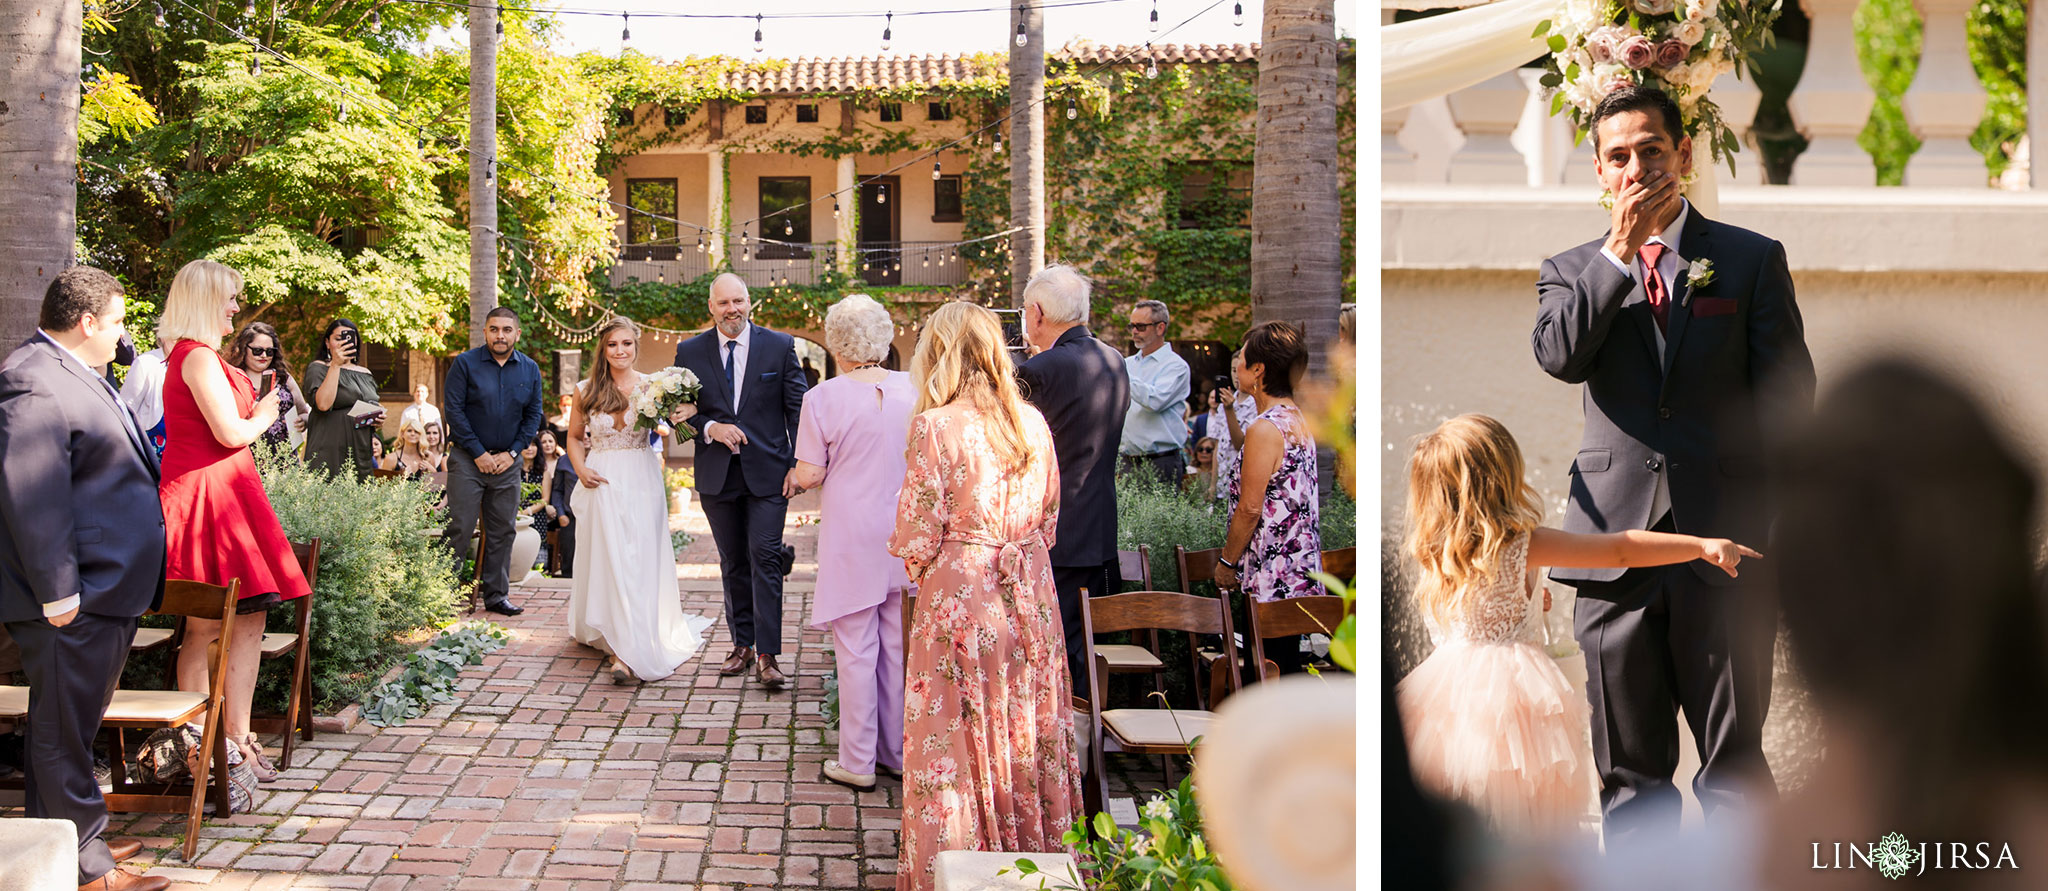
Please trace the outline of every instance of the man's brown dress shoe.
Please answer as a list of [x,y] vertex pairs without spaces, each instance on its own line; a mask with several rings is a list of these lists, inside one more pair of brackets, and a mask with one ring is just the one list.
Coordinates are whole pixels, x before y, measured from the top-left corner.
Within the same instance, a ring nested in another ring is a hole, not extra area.
[[753,653],[750,647],[740,647],[734,649],[719,669],[719,673],[723,676],[733,676],[745,673],[753,661]]
[[130,838],[107,841],[107,845],[114,861],[119,862],[131,859],[138,855],[142,850],[143,846],[140,840]]
[[171,885],[171,880],[168,876],[158,875],[140,876],[117,867],[93,881],[79,886],[80,891],[161,891]]
[[758,658],[758,677],[763,686],[771,690],[783,690],[790,684],[787,678],[776,666],[776,657],[772,655],[763,655]]

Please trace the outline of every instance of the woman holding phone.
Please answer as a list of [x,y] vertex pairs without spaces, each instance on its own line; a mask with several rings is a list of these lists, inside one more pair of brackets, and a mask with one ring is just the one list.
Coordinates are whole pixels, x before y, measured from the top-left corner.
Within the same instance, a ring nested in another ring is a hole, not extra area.
[[347,469],[359,480],[368,477],[375,465],[370,442],[384,417],[375,380],[368,369],[358,364],[361,342],[359,331],[352,321],[339,317],[328,325],[314,360],[303,375],[307,386],[315,391],[311,398],[311,417],[307,426],[306,458],[311,467],[335,472]]
[[279,396],[279,418],[263,434],[261,442],[272,448],[290,450],[292,431],[304,432],[309,409],[306,399],[288,370],[288,363],[274,327],[265,322],[250,322],[236,335],[223,356],[230,365],[248,378],[259,398],[276,389]]
[[[236,615],[250,617],[235,624],[226,671],[223,726],[233,765],[248,759],[260,781],[276,777],[249,725],[267,608],[312,593],[265,491],[250,448],[278,419],[282,387],[259,398],[244,374],[233,371],[215,348],[230,333],[244,283],[239,272],[216,262],[197,259],[180,270],[170,287],[158,331],[169,352],[163,399],[168,440],[163,458],[160,491],[167,536],[166,577],[224,585],[237,578],[243,583]],[[208,649],[220,637],[221,621],[187,618],[176,663],[178,688],[189,693],[209,690]]]

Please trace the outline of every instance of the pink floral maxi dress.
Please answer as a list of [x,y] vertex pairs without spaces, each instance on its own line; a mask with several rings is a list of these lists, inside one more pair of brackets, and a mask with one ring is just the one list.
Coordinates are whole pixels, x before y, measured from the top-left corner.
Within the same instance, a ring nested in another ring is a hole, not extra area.
[[1030,459],[1022,472],[1005,472],[991,444],[992,421],[956,402],[913,417],[898,519],[888,549],[902,559],[919,592],[906,655],[903,809],[897,886],[900,891],[930,891],[937,852],[948,850],[1023,852],[1067,850],[1060,837],[1080,815],[1079,763],[1071,731],[1070,689],[1061,621],[1049,558],[1057,519],[1059,481],[1051,437],[1040,413],[1025,406],[1023,419]]

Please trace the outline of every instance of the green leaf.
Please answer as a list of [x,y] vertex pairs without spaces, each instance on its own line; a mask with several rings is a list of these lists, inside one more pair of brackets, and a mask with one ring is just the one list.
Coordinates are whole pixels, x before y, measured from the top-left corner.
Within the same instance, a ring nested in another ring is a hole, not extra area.
[[1551,103],[1550,114],[1554,116],[1560,113],[1565,104],[1565,98],[1564,93],[1560,92],[1553,95]]
[[1552,53],[1560,53],[1564,51],[1568,44],[1565,38],[1561,35],[1551,35],[1548,41],[1548,45]]
[[1093,827],[1096,834],[1105,839],[1112,839],[1116,836],[1117,828],[1115,821],[1107,812],[1098,812],[1093,821]]
[[1552,21],[1549,19],[1544,19],[1538,23],[1531,35],[1532,39],[1542,37],[1549,32],[1552,26]]
[[1563,75],[1556,72],[1549,72],[1541,76],[1539,82],[1542,86],[1554,88],[1560,85],[1564,79]]

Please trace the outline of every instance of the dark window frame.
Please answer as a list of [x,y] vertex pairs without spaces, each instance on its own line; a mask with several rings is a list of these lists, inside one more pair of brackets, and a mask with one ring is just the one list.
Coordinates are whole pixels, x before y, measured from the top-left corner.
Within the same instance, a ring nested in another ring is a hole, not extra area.
[[927,120],[932,121],[949,121],[954,118],[949,103],[940,101],[927,102]]
[[672,127],[682,126],[686,123],[689,113],[687,109],[664,107],[663,110],[665,126]]
[[[964,199],[962,193],[965,179],[960,175],[942,175],[939,179],[934,181],[932,222],[939,223],[964,221]],[[946,211],[941,204],[942,185],[951,183],[952,189],[952,211]]]
[[624,127],[634,126],[637,122],[637,107],[627,107],[618,110],[614,119],[615,126]]
[[[811,178],[807,176],[764,176],[757,179],[757,216],[762,220],[761,233],[762,241],[755,253],[756,259],[810,259],[811,251],[805,247],[791,247],[773,243],[767,240],[811,243],[811,219],[808,204],[811,200]],[[767,204],[771,184],[795,183],[799,193],[794,196],[794,206],[801,208],[797,213],[783,213]],[[781,230],[780,222],[788,222],[796,231],[786,236]]]
[[765,104],[759,105],[745,105],[744,122],[749,125],[765,125],[768,121],[768,108]]
[[[1218,203],[1226,197],[1243,205],[1243,219],[1226,228],[1244,228],[1249,226],[1250,165],[1225,161],[1199,161],[1186,164],[1180,172],[1180,197],[1176,229],[1218,228],[1202,224],[1217,222],[1205,214],[1192,213],[1215,199]],[[1244,184],[1236,187],[1231,184],[1232,177],[1238,177]],[[1198,177],[1202,178],[1202,182],[1191,182]]]
[[[674,177],[627,178],[625,195],[627,205],[631,208],[672,218],[678,217],[680,194],[680,182]],[[679,233],[678,224],[633,213],[628,213],[626,244],[645,244],[665,241],[676,244]],[[635,203],[635,186],[642,184],[666,184],[671,190],[671,201],[665,212],[659,208],[645,207]],[[638,229],[642,222],[652,229],[643,235]]]
[[820,119],[819,105],[815,103],[801,103],[796,106],[796,122],[801,123],[818,123]]
[[903,122],[903,112],[902,103],[880,103],[879,112],[879,117],[882,122]]

